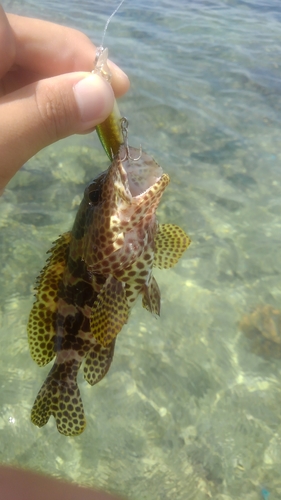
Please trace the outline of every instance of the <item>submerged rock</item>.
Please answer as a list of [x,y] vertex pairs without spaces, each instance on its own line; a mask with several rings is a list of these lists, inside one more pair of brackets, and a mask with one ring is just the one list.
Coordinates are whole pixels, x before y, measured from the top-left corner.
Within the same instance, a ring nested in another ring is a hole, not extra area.
[[277,358],[281,358],[281,312],[268,304],[266,305],[260,305],[250,314],[243,317],[239,325],[240,328],[247,337],[251,339],[251,350],[256,354],[262,356],[267,359],[271,357]]

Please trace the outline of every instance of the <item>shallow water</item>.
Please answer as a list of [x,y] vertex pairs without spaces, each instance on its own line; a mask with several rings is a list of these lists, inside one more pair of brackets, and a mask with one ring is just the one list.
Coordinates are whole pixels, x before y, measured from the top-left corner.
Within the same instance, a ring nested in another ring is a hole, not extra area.
[[[280,463],[281,459],[281,360],[263,352],[263,336],[260,349],[256,347],[257,340],[245,335],[238,326],[242,318],[266,303],[280,309],[281,229],[280,113],[281,107],[281,9],[279,0],[172,1],[128,0],[111,23],[105,41],[112,59],[129,74],[132,84],[129,93],[120,100],[120,109],[130,120],[130,142],[152,154],[170,176],[172,181],[160,205],[159,221],[180,224],[192,238],[192,245],[174,269],[156,273],[162,296],[162,316],[157,321],[138,305],[134,309],[129,322],[119,335],[114,361],[108,375],[94,388],[79,378],[88,427],[80,437],[67,438],[58,434],[53,419],[42,429],[34,428],[29,419],[31,405],[50,367],[40,368],[31,360],[27,344],[26,325],[33,298],[34,281],[46,259],[46,252],[58,235],[71,227],[85,184],[108,164],[95,135],[67,139],[43,151],[31,160],[11,182],[0,202],[0,237],[2,280],[0,291],[0,330],[2,345],[0,356],[0,452],[2,461],[41,470],[47,473],[117,492],[131,499],[257,500],[261,498],[261,487],[267,487],[273,500],[281,497]],[[83,30],[96,44],[100,43],[104,24],[117,3],[84,0],[65,2],[9,1],[3,3],[6,10],[51,20]]]

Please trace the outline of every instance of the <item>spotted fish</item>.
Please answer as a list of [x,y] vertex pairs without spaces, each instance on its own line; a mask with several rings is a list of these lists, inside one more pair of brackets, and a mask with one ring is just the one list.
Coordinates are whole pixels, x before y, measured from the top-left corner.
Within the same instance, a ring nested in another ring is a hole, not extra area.
[[84,377],[92,386],[102,379],[109,369],[113,358],[116,337],[128,319],[130,311],[138,296],[142,296],[142,306],[156,316],[160,314],[160,291],[153,274],[153,266],[168,268],[173,267],[191,242],[181,227],[170,224],[158,225],[155,213],[162,195],[169,182],[169,177],[153,159],[145,153],[136,161],[137,151],[121,145],[108,170],[102,173],[87,186],[71,232],[62,235],[51,248],[49,258],[37,281],[36,300],[30,314],[28,329],[29,344],[32,357],[39,366],[44,366],[55,357],[55,362],[36,398],[31,415],[32,422],[40,427],[47,423],[52,414],[55,419],[59,432],[65,435],[79,435],[84,429],[86,423],[83,406],[77,382],[77,374],[83,361]]

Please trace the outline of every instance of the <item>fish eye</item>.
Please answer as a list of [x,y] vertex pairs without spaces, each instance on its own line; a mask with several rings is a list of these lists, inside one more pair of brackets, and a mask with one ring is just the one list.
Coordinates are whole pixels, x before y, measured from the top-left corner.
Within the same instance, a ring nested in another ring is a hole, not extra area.
[[88,195],[90,203],[95,204],[97,204],[100,200],[100,190],[93,190],[88,193]]

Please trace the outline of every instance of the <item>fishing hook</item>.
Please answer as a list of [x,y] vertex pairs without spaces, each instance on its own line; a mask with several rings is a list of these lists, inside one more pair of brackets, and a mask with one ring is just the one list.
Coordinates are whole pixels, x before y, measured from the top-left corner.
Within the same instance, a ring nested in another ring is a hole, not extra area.
[[124,145],[126,153],[124,158],[121,160],[120,161],[122,162],[126,160],[127,159],[129,159],[133,161],[137,161],[141,158],[142,154],[142,146],[140,145],[139,151],[140,153],[138,157],[137,158],[133,158],[130,154],[129,146],[128,141],[128,129],[129,123],[127,118],[126,117],[122,117],[121,122],[121,130],[123,138]]

